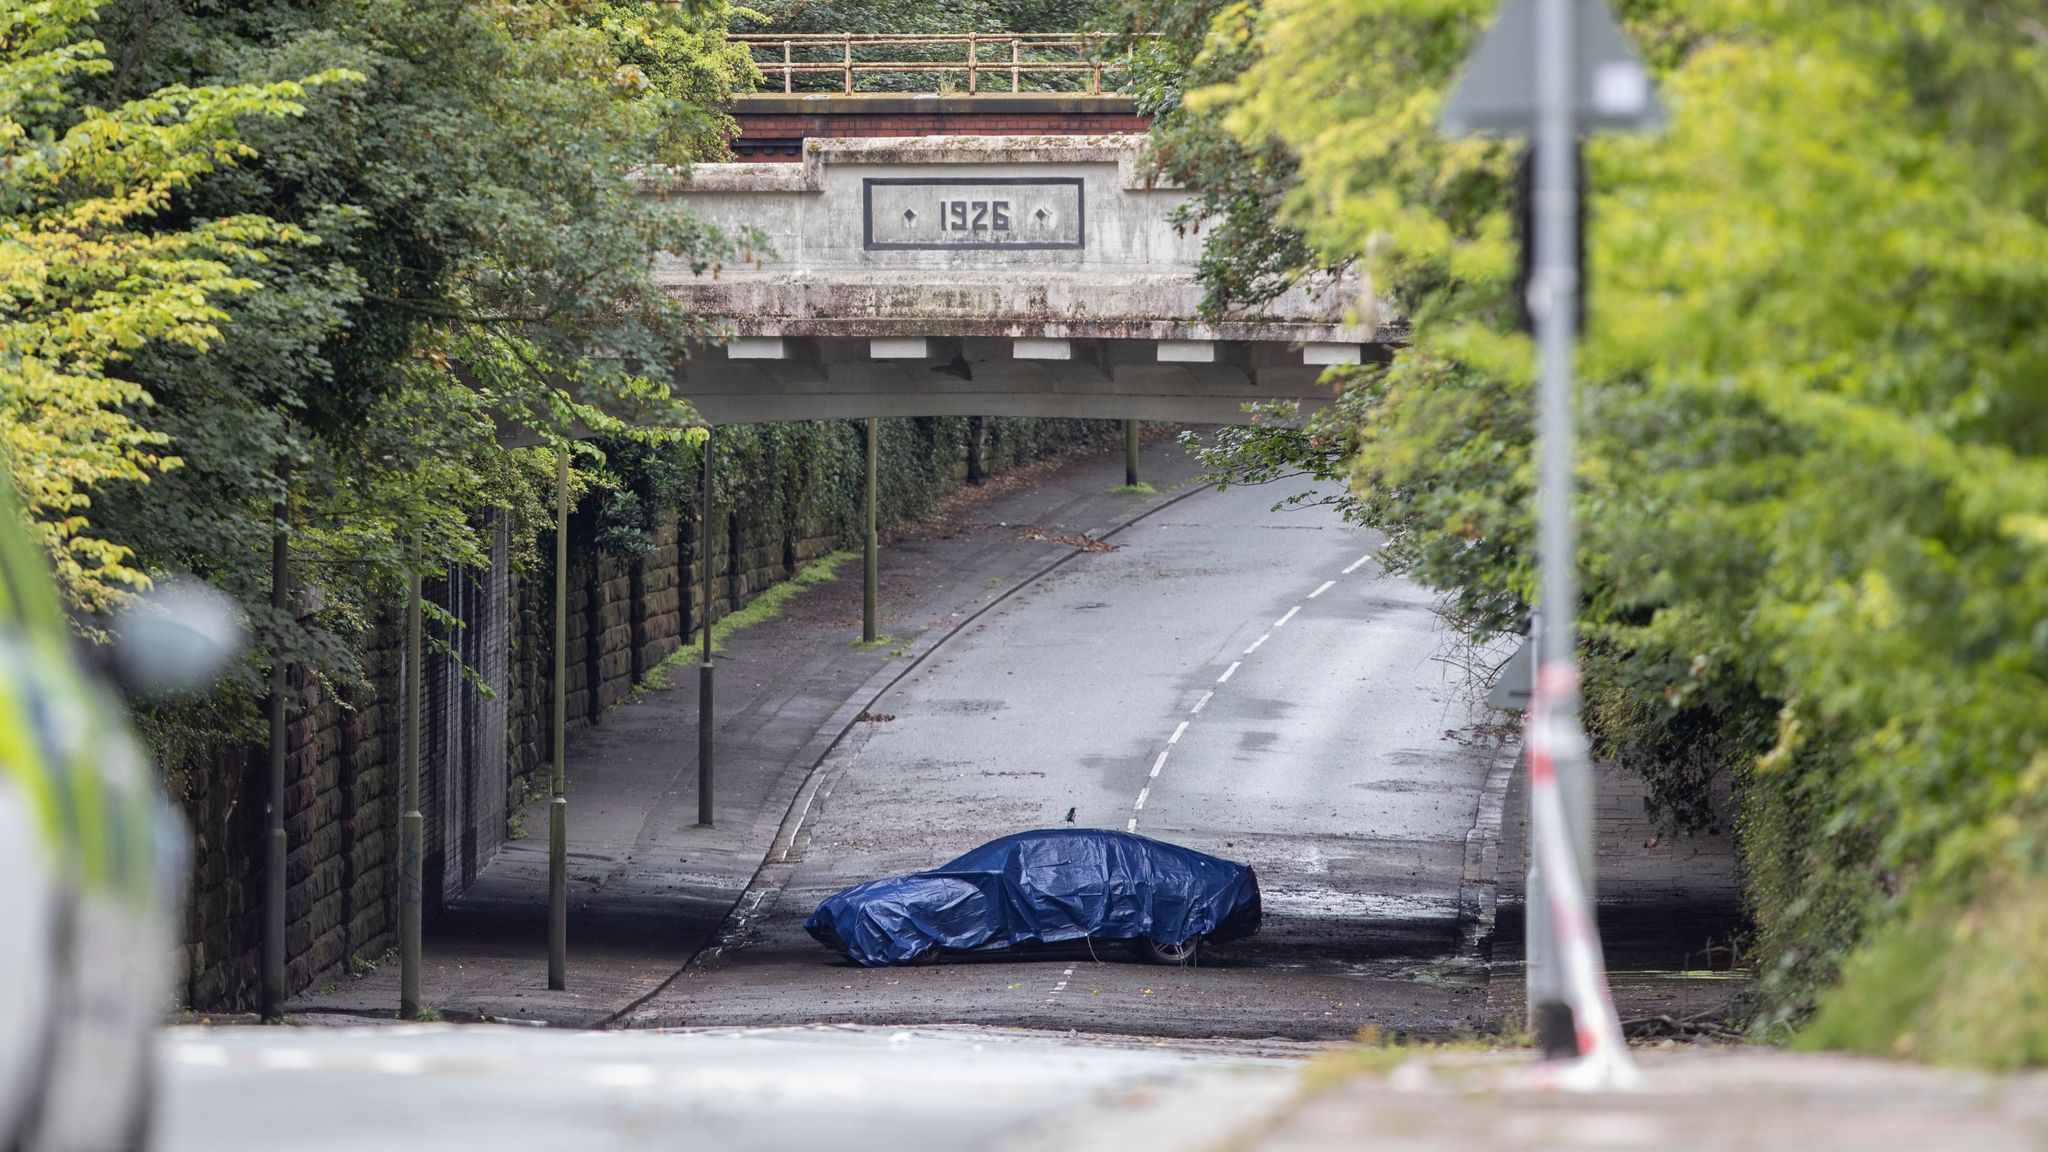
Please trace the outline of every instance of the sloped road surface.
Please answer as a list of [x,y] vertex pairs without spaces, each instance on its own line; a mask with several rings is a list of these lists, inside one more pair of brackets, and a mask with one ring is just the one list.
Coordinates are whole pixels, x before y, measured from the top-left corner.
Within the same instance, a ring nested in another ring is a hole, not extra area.
[[[1482,981],[1466,941],[1479,900],[1470,858],[1487,837],[1486,797],[1497,807],[1512,749],[1479,709],[1422,588],[1379,571],[1374,539],[1323,508],[1274,511],[1272,488],[1197,492],[1113,536],[1114,550],[1084,554],[985,613],[900,682],[832,754],[717,944],[630,1017],[640,1027],[852,1022],[885,1025],[961,1022],[1146,1035],[1337,1038],[1369,1026],[1434,1037],[1480,1026]],[[876,970],[855,968],[806,937],[800,923],[826,894],[868,878],[930,867],[996,835],[1063,824],[1070,808],[1076,825],[1133,830],[1255,865],[1265,894],[1265,930],[1191,968],[1157,968],[1103,947]]]

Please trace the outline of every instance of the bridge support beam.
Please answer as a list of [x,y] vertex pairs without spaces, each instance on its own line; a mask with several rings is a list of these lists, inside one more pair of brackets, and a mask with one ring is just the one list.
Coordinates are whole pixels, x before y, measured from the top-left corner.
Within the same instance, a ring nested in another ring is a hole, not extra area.
[[863,643],[874,644],[879,636],[877,614],[878,552],[877,522],[878,424],[876,417],[866,419],[865,436],[864,571],[863,606]]
[[1135,487],[1140,483],[1139,474],[1139,421],[1127,418],[1123,421],[1125,442],[1126,487]]
[[706,420],[720,425],[788,420],[968,416],[1044,417],[1243,424],[1247,402],[1298,403],[1300,417],[1332,403],[1333,391],[1320,380],[1326,367],[1305,362],[1306,353],[1281,341],[1164,341],[1148,339],[1032,338],[970,335],[906,338],[904,350],[923,354],[899,358],[875,353],[876,338],[827,336],[776,336],[786,356],[777,360],[707,348],[684,364],[674,387]]

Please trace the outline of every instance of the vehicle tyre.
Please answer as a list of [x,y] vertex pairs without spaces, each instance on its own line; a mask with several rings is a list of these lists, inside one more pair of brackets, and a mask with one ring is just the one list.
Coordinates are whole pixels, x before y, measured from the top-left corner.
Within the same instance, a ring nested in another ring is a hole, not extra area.
[[137,1071],[132,1110],[129,1117],[121,1152],[149,1152],[155,1145],[155,1127],[159,1077],[154,1037],[146,1033],[142,1043],[142,1052]]
[[1189,966],[1198,963],[1204,942],[1204,937],[1197,935],[1184,941],[1170,944],[1163,944],[1144,938],[1133,940],[1131,946],[1134,953],[1141,959],[1154,964],[1177,966]]

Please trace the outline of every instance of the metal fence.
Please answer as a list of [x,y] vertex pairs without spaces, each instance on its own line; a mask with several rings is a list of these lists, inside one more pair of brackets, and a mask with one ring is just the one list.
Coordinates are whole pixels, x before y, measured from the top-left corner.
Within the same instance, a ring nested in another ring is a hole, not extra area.
[[755,63],[771,84],[779,77],[783,93],[831,91],[910,91],[948,93],[1103,92],[1106,83],[1113,90],[1129,72],[1130,48],[1114,49],[1115,34],[1100,32],[1046,33],[968,33],[952,34],[750,34],[731,37],[749,48]]

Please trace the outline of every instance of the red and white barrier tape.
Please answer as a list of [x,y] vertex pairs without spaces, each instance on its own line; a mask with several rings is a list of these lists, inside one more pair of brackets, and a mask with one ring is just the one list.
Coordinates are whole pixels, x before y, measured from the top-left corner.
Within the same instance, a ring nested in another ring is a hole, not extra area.
[[1526,739],[1535,851],[1554,928],[1565,999],[1574,1019],[1579,1057],[1540,1065],[1530,1073],[1535,1086],[1584,1091],[1629,1088],[1637,1084],[1640,1076],[1627,1050],[1607,981],[1602,948],[1576,854],[1571,843],[1558,778],[1559,756],[1584,757],[1584,739],[1573,739],[1560,727],[1571,721],[1560,714],[1560,704],[1577,698],[1577,672],[1572,664],[1562,663],[1540,667],[1528,713]]

